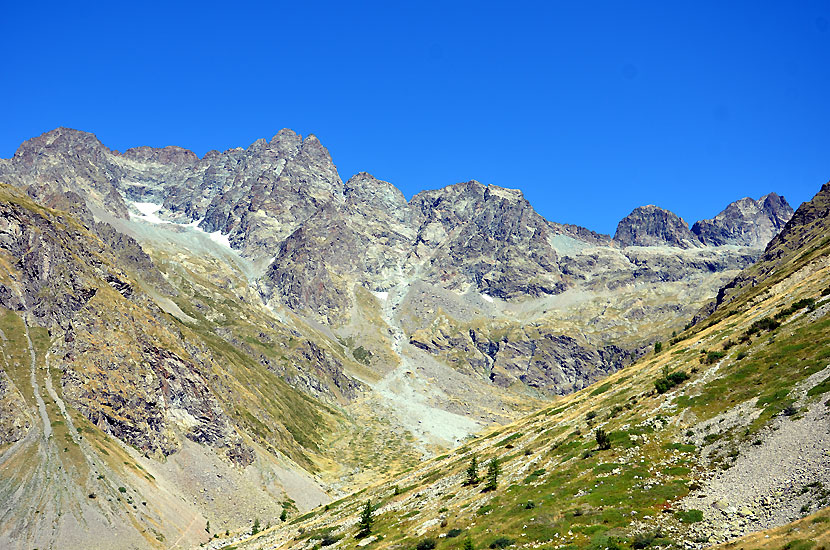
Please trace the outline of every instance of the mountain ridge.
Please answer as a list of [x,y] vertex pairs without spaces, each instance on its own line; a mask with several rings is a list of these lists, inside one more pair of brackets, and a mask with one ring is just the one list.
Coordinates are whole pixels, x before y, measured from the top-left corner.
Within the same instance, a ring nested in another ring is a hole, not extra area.
[[[30,465],[50,471],[65,465],[54,440],[36,443],[49,428],[37,422],[39,395],[52,422],[63,422],[58,400],[74,423],[110,453],[114,444],[128,454],[129,472],[109,465],[103,475],[132,483],[143,467],[188,503],[186,507],[134,515],[137,522],[148,525],[167,514],[211,523],[235,531],[256,513],[275,520],[283,510],[305,510],[445,451],[487,426],[508,423],[556,396],[578,392],[626,367],[683,328],[702,305],[762,255],[758,232],[748,244],[706,245],[685,225],[684,242],[645,218],[631,217],[629,226],[659,240],[625,243],[580,227],[547,221],[518,190],[470,181],[418,193],[408,201],[395,186],[361,171],[343,183],[326,148],[315,138],[283,130],[270,140],[198,157],[180,147],[137,148],[112,153],[91,134],[60,129],[29,140],[14,159],[0,159],[0,178],[14,185],[1,188],[0,207],[19,210],[26,220],[48,211],[41,233],[65,240],[73,255],[61,255],[38,243],[28,222],[0,234],[0,256],[10,275],[0,281],[6,367],[0,375],[0,435],[16,440],[0,450],[0,472],[24,452],[43,451],[43,462]],[[233,493],[242,502],[236,511],[217,506],[226,485],[196,481],[159,467],[195,456],[225,480],[238,470],[253,484]],[[786,201],[767,195],[772,207],[716,225],[725,235],[766,215],[771,228],[787,214]],[[98,464],[104,453],[62,432],[69,455]],[[86,506],[86,491],[120,496],[91,479],[72,485]],[[75,278],[41,277],[56,261]],[[20,266],[34,275],[15,287]],[[30,365],[39,385],[33,387],[23,364]],[[63,521],[62,533],[73,534],[72,522]],[[202,535],[191,532],[187,537],[194,545]],[[50,382],[57,398],[43,392]]]

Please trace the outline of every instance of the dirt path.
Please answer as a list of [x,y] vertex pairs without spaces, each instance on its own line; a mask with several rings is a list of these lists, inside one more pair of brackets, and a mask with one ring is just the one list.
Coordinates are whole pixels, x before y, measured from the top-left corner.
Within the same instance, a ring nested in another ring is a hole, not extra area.
[[190,524],[182,531],[178,539],[171,544],[167,549],[170,550],[176,547],[190,530],[191,530],[193,526],[199,518],[198,517],[194,517]]

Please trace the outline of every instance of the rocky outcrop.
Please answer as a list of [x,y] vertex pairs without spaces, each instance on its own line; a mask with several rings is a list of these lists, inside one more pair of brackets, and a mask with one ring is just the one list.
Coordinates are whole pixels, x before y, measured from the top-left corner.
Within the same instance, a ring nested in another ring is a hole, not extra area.
[[732,203],[714,218],[696,222],[691,230],[703,244],[711,246],[732,245],[762,248],[780,231],[793,215],[793,210],[784,198],[773,192],[762,197],[757,201],[747,197]]
[[445,328],[434,331],[417,330],[409,340],[412,344],[441,358],[456,369],[476,377],[485,377],[498,386],[506,388],[518,383],[548,395],[572,393],[618,370],[631,361],[629,353],[615,346],[608,346],[599,348],[570,336],[545,332],[533,335],[524,331],[508,334],[494,341],[485,331],[471,329],[467,332],[452,332]]
[[824,184],[818,193],[809,201],[802,204],[791,217],[781,232],[774,237],[768,244],[760,261],[768,262],[773,261],[802,248],[810,241],[826,237],[830,231],[830,189],[830,182]]
[[[25,400],[4,371],[0,366],[0,446],[18,441],[27,434],[31,426],[31,420],[26,410]],[[5,337],[0,331],[0,339],[3,339],[5,345]]]
[[700,242],[690,230],[687,223],[676,214],[653,205],[649,205],[636,208],[619,223],[613,240],[623,246],[669,246],[683,248],[691,248],[700,246]]

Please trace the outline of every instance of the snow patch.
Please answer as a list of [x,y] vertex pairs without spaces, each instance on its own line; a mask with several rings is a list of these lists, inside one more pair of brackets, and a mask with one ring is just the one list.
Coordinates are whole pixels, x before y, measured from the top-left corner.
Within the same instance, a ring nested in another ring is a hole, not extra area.
[[388,299],[389,293],[384,291],[385,292],[372,291],[372,294],[382,301],[386,301]]
[[204,219],[195,220],[185,224],[177,223],[161,219],[157,214],[163,207],[154,203],[140,202],[131,202],[129,205],[139,212],[140,215],[130,212],[131,219],[136,219],[155,224],[167,224],[190,228],[207,235],[212,241],[229,249],[232,248],[229,241],[229,235],[224,235],[219,231],[208,233],[198,226]]
[[492,303],[494,302],[494,298],[488,294],[482,293],[480,295],[482,299],[490,303]]
[[[229,235],[223,235],[220,231],[216,231],[211,233],[207,233],[208,237],[213,241],[217,243],[230,249],[231,247],[229,240]],[[200,228],[196,228],[198,231],[204,231]]]
[[170,223],[158,217],[157,212],[161,210],[162,206],[153,203],[139,202],[133,202],[129,204],[136,209],[141,215],[136,215],[131,212],[130,213],[131,218],[137,218],[152,224]]

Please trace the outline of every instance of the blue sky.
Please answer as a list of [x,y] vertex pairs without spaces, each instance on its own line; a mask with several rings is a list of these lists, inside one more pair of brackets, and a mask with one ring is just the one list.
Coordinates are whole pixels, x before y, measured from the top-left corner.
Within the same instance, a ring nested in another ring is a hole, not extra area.
[[400,187],[406,195],[470,179],[522,189],[537,210],[548,218],[612,234],[618,221],[639,204],[656,204],[680,214],[689,222],[713,216],[732,200],[775,190],[795,205],[812,197],[830,175],[830,2],[302,2],[237,3],[5,3],[0,21],[0,106],[0,157],[10,157],[21,141],[61,125],[93,132],[109,147],[120,150],[139,145],[181,145],[197,152],[247,145],[284,127],[317,135],[329,149],[343,179],[365,170]]

